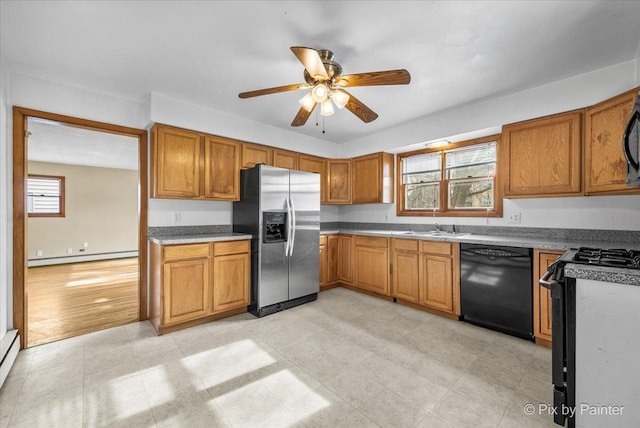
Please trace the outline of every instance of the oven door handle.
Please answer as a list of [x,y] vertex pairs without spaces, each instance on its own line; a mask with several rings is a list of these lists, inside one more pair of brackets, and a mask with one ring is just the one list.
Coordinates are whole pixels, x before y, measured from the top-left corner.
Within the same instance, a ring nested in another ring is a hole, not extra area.
[[552,270],[548,270],[539,280],[540,285],[550,290],[552,289],[552,284],[556,281],[549,281],[549,279],[553,274]]

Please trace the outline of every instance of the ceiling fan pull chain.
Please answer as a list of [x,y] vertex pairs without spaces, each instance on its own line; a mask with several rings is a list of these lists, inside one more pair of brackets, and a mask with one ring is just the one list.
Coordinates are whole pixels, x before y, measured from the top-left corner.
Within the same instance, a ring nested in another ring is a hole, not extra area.
[[322,133],[325,134],[325,118],[323,115],[322,119],[323,123]]

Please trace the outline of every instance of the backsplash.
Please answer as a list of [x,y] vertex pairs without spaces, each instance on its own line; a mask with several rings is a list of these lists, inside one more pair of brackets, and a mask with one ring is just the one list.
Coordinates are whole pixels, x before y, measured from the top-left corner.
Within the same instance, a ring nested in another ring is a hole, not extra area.
[[[614,242],[640,242],[640,231],[584,229],[542,228],[524,227],[488,226],[468,225],[453,225],[441,224],[440,229],[452,232],[454,227],[456,232],[486,235],[515,236],[559,239],[570,241],[591,241]],[[325,230],[337,229],[342,230],[402,230],[422,232],[436,229],[435,224],[388,223],[335,222],[331,222],[329,228],[323,223],[320,229]]]
[[149,237],[158,236],[194,235],[203,234],[228,233],[232,233],[232,225],[208,225],[186,226],[168,226],[148,227],[148,233]]

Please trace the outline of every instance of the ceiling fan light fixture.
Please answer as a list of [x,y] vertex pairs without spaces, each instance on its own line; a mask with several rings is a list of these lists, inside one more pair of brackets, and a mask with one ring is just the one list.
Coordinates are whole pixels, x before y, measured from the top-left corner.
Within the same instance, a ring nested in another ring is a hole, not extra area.
[[333,101],[339,109],[341,109],[345,107],[350,98],[348,94],[342,91],[332,91],[330,95]]
[[309,112],[312,110],[316,102],[314,100],[311,94],[312,93],[308,93],[300,99],[299,102],[304,109]]
[[331,99],[327,98],[326,100],[322,102],[320,114],[323,116],[329,116],[334,114],[334,110],[333,105],[331,101]]
[[312,96],[314,101],[318,103],[322,103],[326,100],[327,100],[329,94],[329,90],[325,83],[318,83],[312,88],[311,92],[311,96]]

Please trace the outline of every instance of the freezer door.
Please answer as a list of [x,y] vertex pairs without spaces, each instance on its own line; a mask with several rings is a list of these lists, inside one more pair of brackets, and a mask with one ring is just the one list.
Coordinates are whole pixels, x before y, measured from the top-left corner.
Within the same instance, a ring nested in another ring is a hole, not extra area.
[[[256,303],[258,308],[267,306],[288,300],[288,259],[285,253],[288,241],[283,242],[265,243],[260,235],[259,244],[259,278]],[[275,212],[279,211],[286,212],[286,202],[289,195],[289,171],[283,169],[260,165],[260,184],[261,188],[260,197],[260,221],[263,222],[263,215],[265,211]],[[260,224],[259,231],[263,234],[263,224]],[[287,230],[286,237],[290,239],[291,232]]]
[[290,195],[293,212],[293,219],[294,225],[293,236],[289,235],[292,242],[292,249],[289,264],[289,300],[319,292],[319,241],[320,219],[320,174],[290,170],[290,176],[291,186]]

